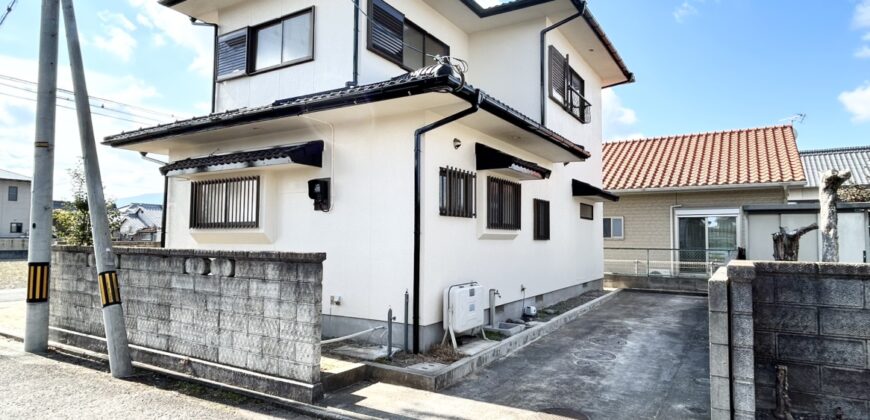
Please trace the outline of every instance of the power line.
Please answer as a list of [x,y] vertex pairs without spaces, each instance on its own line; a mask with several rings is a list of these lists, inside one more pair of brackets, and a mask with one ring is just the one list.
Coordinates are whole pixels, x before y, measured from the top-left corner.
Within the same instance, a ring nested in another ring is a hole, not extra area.
[[[173,118],[177,117],[173,114],[153,110],[139,106],[128,104],[113,100],[90,95],[89,96],[90,99],[108,103],[112,103],[121,106],[133,109],[137,109],[141,111],[155,115]],[[29,84],[37,87],[39,83],[7,75],[0,74],[0,79],[3,79],[16,82]],[[74,91],[60,88],[56,91],[74,95]]]
[[[92,114],[124,121],[145,125],[149,125],[150,123],[129,119],[128,119],[113,115],[101,113],[96,111],[91,111]],[[12,94],[5,92],[0,91],[0,95],[18,99],[25,100],[33,102],[37,102],[36,98],[30,98],[22,96]],[[67,106],[60,104],[56,104],[57,107],[72,110],[76,109],[73,107]]]
[[0,25],[1,27],[17,2],[17,0],[12,0],[8,5],[5,12],[0,19]]

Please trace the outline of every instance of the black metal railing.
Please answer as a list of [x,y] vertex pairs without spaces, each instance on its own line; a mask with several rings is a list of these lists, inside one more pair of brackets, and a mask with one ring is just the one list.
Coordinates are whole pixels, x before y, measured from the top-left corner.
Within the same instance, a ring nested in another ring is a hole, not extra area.
[[493,177],[487,177],[487,227],[490,229],[517,230],[521,230],[521,184]]
[[450,167],[442,167],[439,172],[440,192],[440,215],[444,216],[461,217],[471,218],[476,217],[476,174],[472,172]]
[[221,229],[259,228],[260,198],[260,180],[258,176],[191,182],[190,228]]
[[565,109],[570,113],[580,120],[580,122],[585,124],[591,122],[591,103],[583,97],[578,87],[573,86],[569,83],[566,87],[566,92],[567,92],[565,104]]
[[737,256],[737,249],[695,249],[653,248],[609,247],[604,249],[604,269],[605,273],[671,277],[709,277],[720,267],[724,266]]

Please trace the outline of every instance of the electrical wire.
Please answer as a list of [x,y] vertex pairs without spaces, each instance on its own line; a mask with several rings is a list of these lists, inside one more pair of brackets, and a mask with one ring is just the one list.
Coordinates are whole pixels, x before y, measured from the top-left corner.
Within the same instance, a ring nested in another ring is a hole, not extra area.
[[[95,111],[91,111],[91,114],[115,119],[134,123],[141,124],[145,126],[149,125],[150,123],[129,119],[124,118],[117,116],[102,113]],[[0,91],[0,95],[18,99],[25,100],[33,102],[37,102],[37,99],[12,94],[5,92]],[[66,106],[61,104],[56,104],[57,107],[71,110],[75,110],[75,107]]]
[[8,5],[5,12],[1,18],[0,16],[0,25],[1,27],[17,2],[17,0],[12,0]]

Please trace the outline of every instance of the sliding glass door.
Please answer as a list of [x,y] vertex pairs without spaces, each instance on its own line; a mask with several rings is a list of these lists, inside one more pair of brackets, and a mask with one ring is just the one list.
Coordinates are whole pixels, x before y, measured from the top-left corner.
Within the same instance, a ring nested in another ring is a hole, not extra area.
[[725,264],[731,259],[737,247],[738,229],[738,220],[736,215],[706,215],[702,214],[682,215],[677,214],[678,245],[679,251],[679,270],[683,273],[711,274],[715,268]]

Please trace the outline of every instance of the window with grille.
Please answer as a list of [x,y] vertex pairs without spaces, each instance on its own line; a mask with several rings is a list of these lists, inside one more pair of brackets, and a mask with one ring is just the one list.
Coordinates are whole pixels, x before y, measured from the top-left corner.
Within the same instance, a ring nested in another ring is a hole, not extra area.
[[513,230],[519,230],[521,226],[521,184],[493,177],[487,177],[487,227],[490,229]]
[[190,228],[213,228],[222,229],[245,228],[255,228],[259,227],[260,178],[259,176],[191,182],[191,197]]
[[449,46],[436,38],[412,22],[405,18],[403,14],[382,0],[372,0],[369,4],[369,16],[371,21],[368,27],[368,49],[410,71],[415,70],[428,65],[435,64],[432,56],[438,55],[443,56],[449,56]]
[[582,123],[586,124],[591,122],[591,105],[585,98],[585,81],[577,72],[570,67],[569,60],[567,55],[563,56],[555,47],[549,46],[549,84],[550,98],[557,102],[570,114],[576,118]]
[[536,199],[533,201],[534,237],[535,240],[550,240],[550,205],[549,201]]
[[593,220],[594,218],[594,206],[588,204],[582,203],[580,203],[580,217],[583,219],[589,220]]
[[23,223],[11,223],[10,226],[10,233],[23,233]]
[[442,167],[440,170],[439,180],[440,184],[440,215],[445,216],[461,217],[472,218],[476,216],[475,212],[476,194],[476,175],[472,172],[449,167]]

